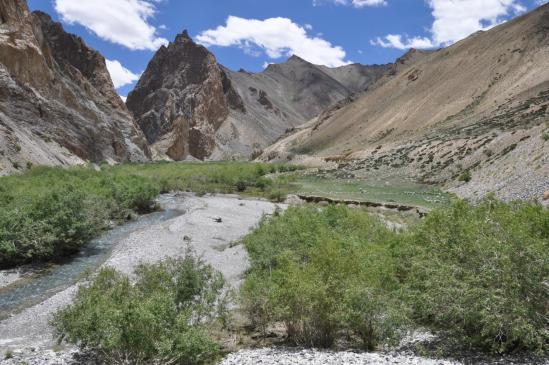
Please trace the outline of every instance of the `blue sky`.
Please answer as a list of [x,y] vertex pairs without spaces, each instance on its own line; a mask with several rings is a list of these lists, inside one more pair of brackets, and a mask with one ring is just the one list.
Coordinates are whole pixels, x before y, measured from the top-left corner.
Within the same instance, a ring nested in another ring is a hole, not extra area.
[[106,57],[111,74],[120,94],[124,96],[131,90],[136,79],[160,45],[175,38],[183,29],[187,29],[192,37],[208,47],[216,56],[220,63],[234,70],[242,68],[253,72],[261,71],[267,63],[284,61],[292,52],[314,63],[336,66],[351,62],[367,64],[392,62],[409,48],[436,48],[449,45],[478,30],[488,28],[539,6],[548,0],[270,0],[28,0],[31,10],[41,10],[50,14],[54,19],[62,22],[66,30],[81,36],[90,46],[98,50]]

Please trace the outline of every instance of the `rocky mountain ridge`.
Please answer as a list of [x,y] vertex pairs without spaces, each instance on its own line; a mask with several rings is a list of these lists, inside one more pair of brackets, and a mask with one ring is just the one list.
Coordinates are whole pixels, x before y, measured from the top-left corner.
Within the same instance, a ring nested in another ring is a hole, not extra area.
[[30,13],[25,0],[2,0],[0,7],[0,174],[7,174],[32,164],[51,165],[69,165],[88,162],[111,161],[144,161],[150,158],[150,151],[142,133],[137,127],[123,102],[115,91],[103,57],[96,51],[88,47],[81,38],[66,33],[60,24],[54,22],[47,14],[39,12]]
[[383,76],[390,66],[386,65],[373,66],[351,65],[334,69],[314,65],[296,56],[292,56],[286,63],[269,65],[264,71],[256,74],[242,70],[235,72],[217,63],[215,56],[204,47],[194,42],[185,31],[166,47],[162,47],[154,56],[135,88],[128,96],[127,104],[158,156],[166,155],[175,161],[189,158],[210,159],[248,158],[259,153],[283,134],[316,116],[326,108],[351,95],[365,90]]

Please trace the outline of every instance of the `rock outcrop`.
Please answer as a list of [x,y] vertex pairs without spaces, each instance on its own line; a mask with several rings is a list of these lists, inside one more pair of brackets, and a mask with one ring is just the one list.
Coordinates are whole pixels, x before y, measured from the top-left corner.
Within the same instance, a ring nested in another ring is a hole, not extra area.
[[293,128],[304,123],[328,107],[353,94],[362,91],[375,82],[388,70],[389,66],[364,66],[355,64],[334,69],[313,65],[296,56],[281,64],[268,66],[264,72],[254,74],[242,70],[234,72],[218,64],[214,56],[204,47],[194,43],[184,31],[169,45],[160,49],[149,64],[134,90],[128,96],[127,105],[149,141],[160,156],[165,155],[177,161],[188,158],[211,159],[248,158],[257,153]]
[[149,158],[150,151],[142,133],[134,122],[126,107],[115,91],[103,57],[96,51],[88,47],[81,38],[67,33],[46,14],[40,12],[30,13],[25,0],[3,0],[0,4],[0,174],[6,174],[31,164],[62,165],[104,161],[141,161]]
[[189,37],[186,31],[167,46],[162,46],[151,61],[135,88],[128,96],[127,103],[148,141],[160,151],[175,160],[182,160],[189,156],[201,159],[208,157],[215,147],[215,132],[227,118],[231,109],[244,110],[242,101],[231,85],[230,81],[225,73],[217,63],[215,58],[205,47],[195,44]]

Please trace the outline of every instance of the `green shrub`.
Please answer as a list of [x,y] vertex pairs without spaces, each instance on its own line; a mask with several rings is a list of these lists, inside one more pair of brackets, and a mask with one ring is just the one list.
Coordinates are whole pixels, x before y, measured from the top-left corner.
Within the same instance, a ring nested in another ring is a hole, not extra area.
[[273,184],[273,180],[266,178],[262,177],[257,179],[255,186],[261,190],[262,191],[264,191],[271,187]]
[[247,188],[247,183],[245,181],[241,180],[237,181],[237,182],[235,187],[237,192],[244,192]]
[[506,204],[490,199],[474,207],[462,201],[454,203],[449,209],[434,211],[411,234],[402,254],[401,269],[404,284],[408,289],[408,298],[418,322],[447,332],[466,346],[477,346],[489,351],[501,353],[522,350],[545,351],[548,343],[547,319],[549,315],[549,300],[547,288],[549,273],[549,213],[539,205],[524,203]]
[[549,279],[549,212],[540,205],[525,203],[506,204],[490,199],[475,206],[462,201],[433,212],[416,226],[402,233],[394,233],[378,220],[364,212],[333,206],[319,211],[312,208],[291,208],[284,213],[264,221],[259,228],[244,239],[251,260],[252,268],[241,289],[242,306],[255,327],[263,331],[271,324],[284,323],[290,341],[303,346],[331,346],[342,333],[351,334],[351,339],[361,340],[363,347],[370,350],[396,339],[412,324],[449,335],[459,346],[499,353],[505,353],[523,350],[545,352],[549,338],[547,324],[549,301],[546,283]]
[[542,134],[542,137],[543,141],[549,141],[549,132],[546,132]]
[[274,190],[269,194],[269,198],[271,201],[280,203],[285,201],[286,199],[286,194],[282,191],[278,189],[275,189],[277,190]]
[[471,181],[472,180],[472,176],[470,171],[468,170],[464,172],[459,176],[458,180],[462,182],[466,182],[466,183]]
[[7,267],[13,263],[26,262],[32,259],[45,259],[76,250],[82,245],[86,243],[104,227],[107,218],[105,208],[100,202],[87,198],[81,191],[69,186],[55,188],[48,193],[32,201],[29,205],[19,208],[0,210],[0,267]]
[[80,287],[73,304],[56,313],[52,322],[60,339],[96,351],[104,356],[107,363],[157,363],[190,364],[204,363],[213,359],[218,354],[218,345],[207,334],[206,325],[223,313],[225,301],[223,295],[224,280],[222,276],[188,251],[185,258],[177,260],[171,259],[155,265],[141,265],[135,272],[136,282],[132,283],[128,277],[108,268],[102,269],[89,285]]
[[261,226],[244,240],[252,261],[252,269],[241,290],[241,298],[243,307],[255,326],[263,330],[271,323],[284,322],[289,339],[298,345],[330,347],[343,331],[351,332],[361,340],[364,347],[370,349],[397,337],[403,327],[405,310],[396,310],[395,291],[396,280],[393,276],[393,264],[387,246],[395,236],[378,220],[363,212],[355,212],[343,207],[330,207],[320,212],[312,208],[292,208],[278,217],[263,222]]
[[13,352],[14,351],[8,350],[5,352],[4,359],[7,360],[12,359],[14,357]]

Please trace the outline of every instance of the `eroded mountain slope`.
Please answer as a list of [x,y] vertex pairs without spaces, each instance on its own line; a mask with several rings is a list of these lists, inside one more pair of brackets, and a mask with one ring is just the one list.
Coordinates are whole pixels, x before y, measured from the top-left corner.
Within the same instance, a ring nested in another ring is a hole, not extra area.
[[137,127],[127,109],[116,93],[106,67],[104,58],[97,52],[86,46],[82,39],[64,32],[60,24],[54,23],[48,15],[40,12],[30,13],[25,0],[2,0],[0,7],[0,174],[6,174],[33,164],[60,165],[83,163],[87,161],[139,161],[148,159],[149,149],[141,131]]
[[282,148],[271,148],[263,159],[280,159],[291,153],[342,161],[341,168],[351,170],[357,176],[376,175],[412,176],[425,182],[444,183],[465,197],[481,197],[492,191],[504,199],[527,198],[542,198],[544,190],[549,190],[549,142],[546,143],[549,117],[549,5],[545,5],[532,12],[485,32],[480,32],[450,47],[425,55],[396,71],[394,76],[378,87],[373,88],[355,101],[339,108],[332,108],[299,134],[279,143]]

